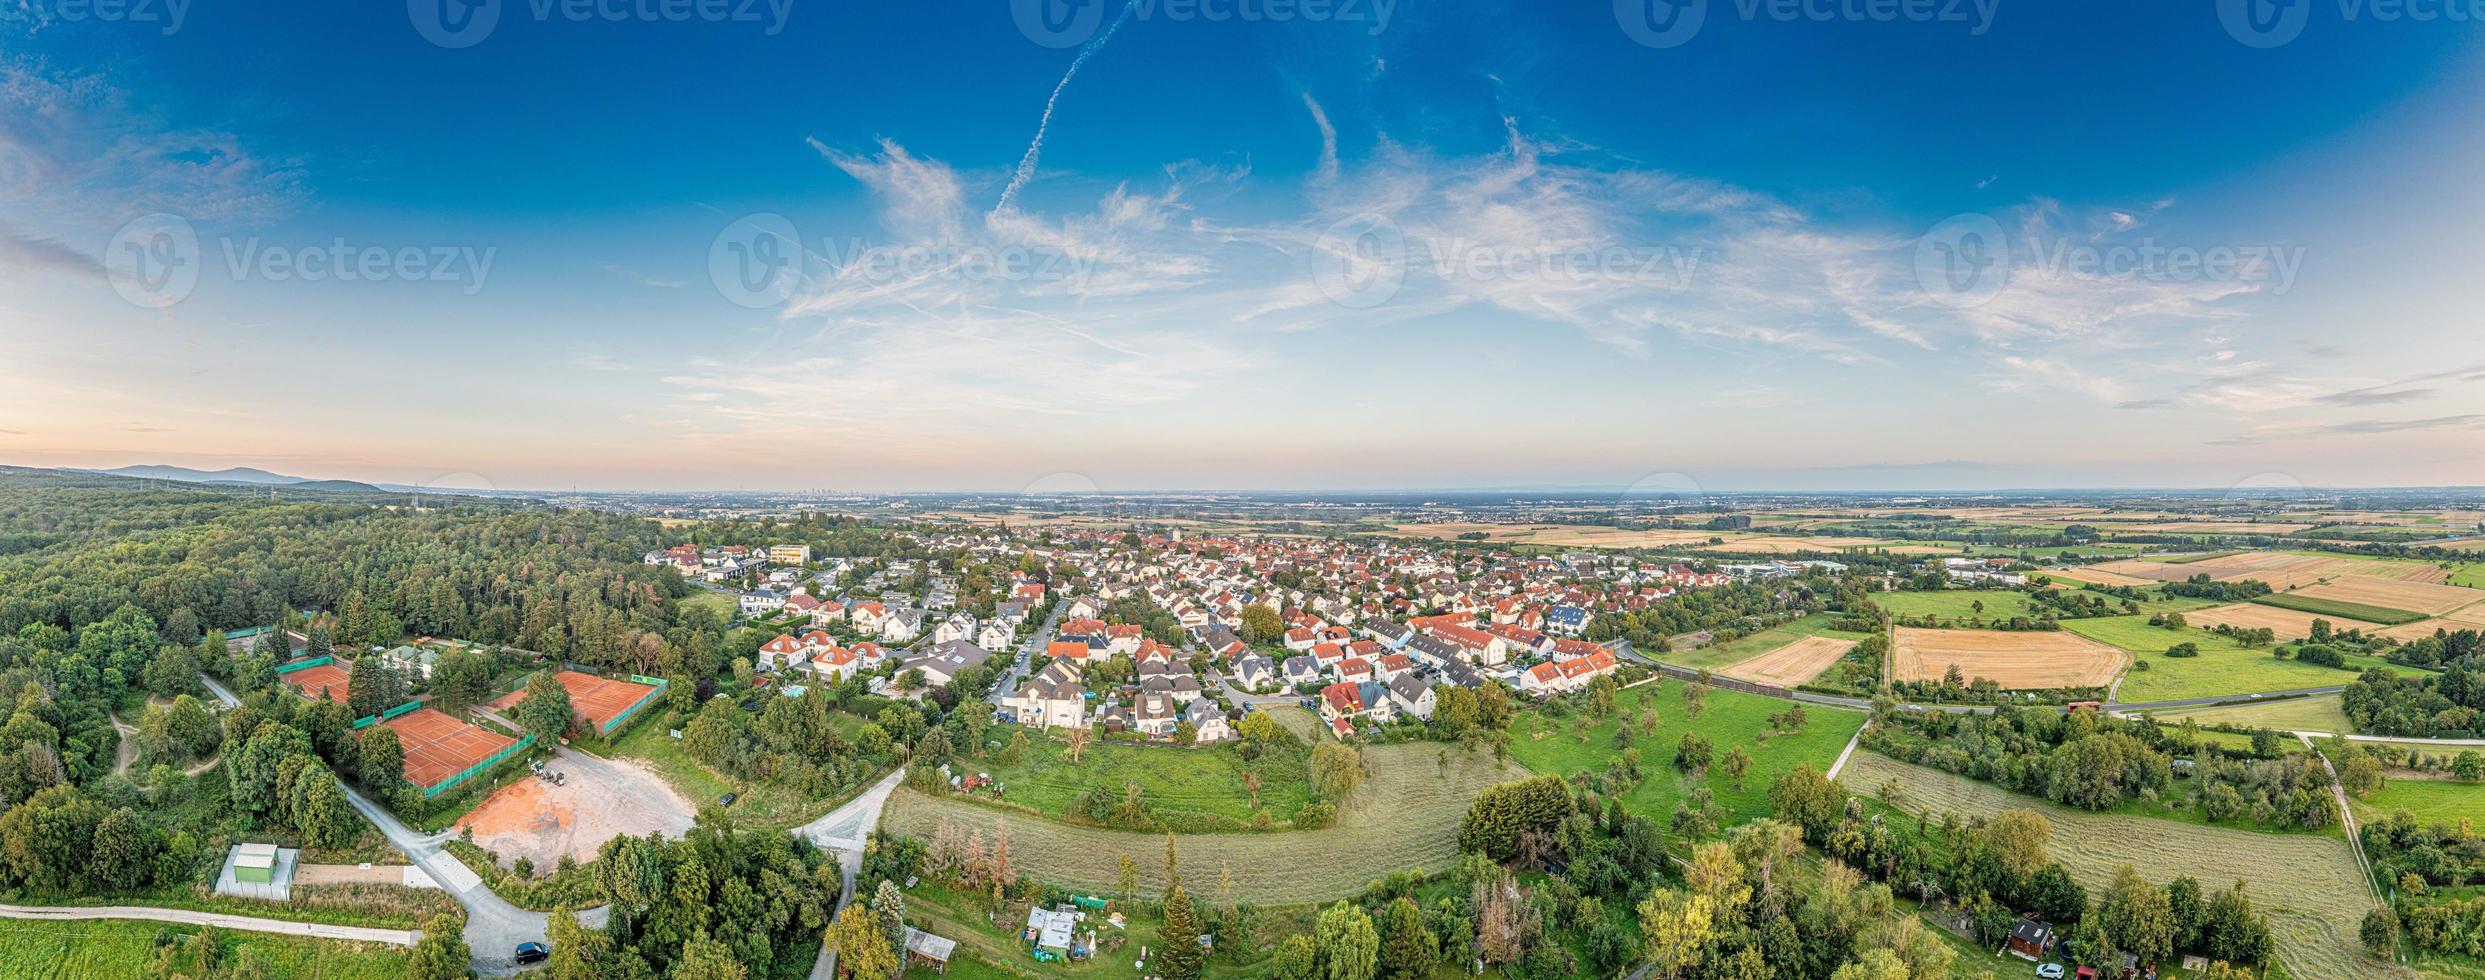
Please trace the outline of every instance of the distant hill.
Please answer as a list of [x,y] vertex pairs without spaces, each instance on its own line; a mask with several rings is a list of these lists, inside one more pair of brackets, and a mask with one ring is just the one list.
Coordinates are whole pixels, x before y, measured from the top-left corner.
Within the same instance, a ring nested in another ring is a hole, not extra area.
[[[254,468],[238,467],[215,471],[206,471],[170,465],[134,465],[111,469],[86,471],[104,474],[143,479],[169,480],[182,482],[267,485],[288,485],[318,482],[345,482],[341,481],[313,481],[306,478],[282,475]],[[371,489],[361,483],[350,486]]]

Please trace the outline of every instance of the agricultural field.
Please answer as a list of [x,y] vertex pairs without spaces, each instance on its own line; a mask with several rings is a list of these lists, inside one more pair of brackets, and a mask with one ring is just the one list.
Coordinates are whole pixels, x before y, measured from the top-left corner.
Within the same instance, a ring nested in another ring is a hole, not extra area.
[[[189,949],[199,927],[119,920],[65,921],[0,920],[0,974],[29,980],[134,980],[172,975],[206,976],[211,968],[238,969],[245,963],[256,964],[259,977],[316,977],[325,980],[402,980],[409,959],[405,950],[385,945],[322,940],[251,932],[217,930],[213,963],[200,963],[201,950]],[[167,971],[157,969],[155,946],[159,934],[177,945]]]
[[2100,566],[2084,566],[2068,568],[2045,569],[2037,573],[2051,578],[2113,586],[2134,587],[2145,587],[2157,584],[2158,580],[2129,575],[2106,570]]
[[[1497,762],[1492,753],[1426,742],[1370,747],[1366,757],[1371,774],[1341,809],[1336,827],[1278,833],[1189,835],[1175,837],[1186,868],[1230,868],[1235,892],[1266,906],[1323,902],[1351,895],[1392,872],[1415,868],[1438,870],[1456,861],[1456,834],[1470,802],[1489,786],[1528,775],[1522,768]],[[1120,855],[1131,855],[1139,868],[1141,890],[1152,893],[1162,888],[1163,835],[1079,826],[995,809],[971,801],[901,789],[892,795],[883,817],[883,830],[929,838],[944,821],[962,829],[1008,833],[1012,856],[1026,876],[1076,889],[1117,890]]]
[[2440,615],[2485,598],[2485,591],[2431,582],[2382,578],[2360,575],[2347,575],[2334,578],[2323,584],[2298,589],[2289,594],[2335,602],[2395,610],[2408,610],[2429,615]]
[[1821,636],[1812,636],[1797,640],[1756,657],[1719,669],[1718,674],[1765,685],[1790,688],[1806,683],[1845,656],[1847,652],[1857,645],[1857,641]]
[[[2144,616],[2118,616],[2064,621],[2064,629],[2131,652],[2151,666],[2146,670],[2127,670],[2116,693],[2118,701],[2130,703],[2236,695],[2348,684],[2360,670],[2375,666],[2407,671],[2375,658],[2353,655],[2345,657],[2348,669],[2343,670],[2275,658],[2269,648],[2247,648],[2226,637],[2195,628],[2178,631],[2150,626]],[[2184,641],[2196,645],[2200,656],[2189,658],[2162,657],[2164,650]]]
[[2149,717],[2171,725],[2192,719],[2202,726],[2225,725],[2286,731],[2345,732],[2352,730],[2336,695],[2196,708],[2173,709],[2150,713]]
[[2091,567],[2111,573],[2160,581],[2176,581],[2207,574],[2213,581],[2226,582],[2254,579],[2283,591],[2349,575],[2416,583],[2440,583],[2447,574],[2437,563],[2357,557],[2306,552],[2252,551],[2224,555],[2191,556],[2170,560],[2129,560],[2106,563]]
[[2131,659],[2125,651],[2064,631],[2015,631],[1896,628],[1893,632],[1893,673],[1898,681],[1941,681],[1954,664],[1967,679],[1988,678],[2006,689],[2040,689],[2107,686]]
[[[1021,757],[1005,766],[990,758],[972,761],[974,771],[990,773],[1004,789],[1009,805],[1032,807],[1051,817],[1073,813],[1082,795],[1093,792],[1114,803],[1123,800],[1126,786],[1139,786],[1149,812],[1174,830],[1191,833],[1250,829],[1255,823],[1255,812],[1264,812],[1273,827],[1286,828],[1297,810],[1312,799],[1305,751],[1275,752],[1247,762],[1230,746],[1183,748],[1098,742],[1087,747],[1076,764],[1071,763],[1066,743],[1040,732],[1021,730],[1028,736]],[[1258,792],[1249,788],[1255,775]]]
[[2386,780],[2385,787],[2364,798],[2351,798],[2359,818],[2369,820],[2382,818],[2404,809],[2423,824],[2459,824],[2462,820],[2485,826],[2485,784],[2469,783],[2446,779],[2393,777]]
[[1867,634],[1836,630],[1831,625],[1838,617],[1827,614],[1812,614],[1734,640],[1698,648],[1667,652],[1663,658],[1665,662],[1694,669],[1707,668],[1712,670],[1743,662],[1809,637],[1822,637],[1860,642]]
[[1908,591],[1874,594],[1870,601],[1895,617],[1919,618],[1930,616],[1946,621],[1986,620],[2004,620],[2020,616],[2035,617],[2036,613],[2027,595],[2013,590],[1947,590],[1938,592]]
[[1610,526],[1566,524],[1434,523],[1394,524],[1390,532],[1393,536],[1453,540],[1465,535],[1485,535],[1480,540],[1494,543],[1539,545],[1549,547],[1655,548],[1704,544],[1715,536],[1734,540],[1735,532],[1671,529],[1628,530]]
[[2426,618],[2425,614],[2399,609],[2321,597],[2305,593],[2289,592],[2256,597],[2253,603],[2311,614],[2356,625],[2368,624],[2397,625],[2412,623]]
[[1781,555],[1808,552],[1829,552],[1882,550],[1901,555],[1939,555],[1960,553],[1960,546],[1862,537],[1798,537],[1766,535],[1739,537],[1729,535],[1723,544],[1703,546],[1702,550],[1743,554]]
[[2333,615],[2317,615],[2311,612],[2255,602],[2246,602],[2184,612],[2187,622],[2193,626],[2204,628],[2222,625],[2240,628],[2269,628],[2281,642],[2301,640],[2311,634],[2311,623],[2318,619],[2328,619],[2335,629],[2363,629],[2369,624]]
[[1712,688],[1704,696],[1705,709],[1693,720],[1684,703],[1684,682],[1670,680],[1627,690],[1617,700],[1617,717],[1599,719],[1576,713],[1565,720],[1537,711],[1523,712],[1511,727],[1510,757],[1534,772],[1556,774],[1603,773],[1619,756],[1614,733],[1624,720],[1654,708],[1656,723],[1652,730],[1634,726],[1632,743],[1642,754],[1643,781],[1621,796],[1630,812],[1665,818],[1698,783],[1670,767],[1682,734],[1693,731],[1710,741],[1716,756],[1740,745],[1753,759],[1740,790],[1713,768],[1704,781],[1730,825],[1768,814],[1766,787],[1775,776],[1805,762],[1825,772],[1865,720],[1864,714],[1815,705],[1803,705],[1807,720],[1799,731],[1772,735],[1766,718],[1794,706],[1792,702]]
[[2007,809],[2029,809],[2044,815],[2054,826],[2048,849],[2093,894],[2106,885],[2119,866],[2130,865],[2157,883],[2190,874],[2206,889],[2219,889],[2239,879],[2268,920],[2287,976],[2301,980],[2342,980],[2389,975],[2391,968],[2363,957],[2356,936],[2363,914],[2377,904],[2346,839],[2330,834],[2271,834],[2136,816],[2079,811],[1968,779],[1858,750],[1838,780],[1852,791],[1869,797],[1894,780],[1902,797],[1892,805],[1909,813],[1929,805],[1934,811],[1986,818]]

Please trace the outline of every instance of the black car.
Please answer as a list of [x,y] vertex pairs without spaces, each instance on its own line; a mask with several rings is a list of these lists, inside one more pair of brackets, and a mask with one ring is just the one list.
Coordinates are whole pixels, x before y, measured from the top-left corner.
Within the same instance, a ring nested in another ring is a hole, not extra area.
[[727,806],[731,806],[738,798],[738,792],[727,792],[720,797],[719,801],[720,805]]
[[548,949],[544,943],[527,942],[517,945],[515,956],[515,962],[520,965],[526,965],[544,962],[548,957]]

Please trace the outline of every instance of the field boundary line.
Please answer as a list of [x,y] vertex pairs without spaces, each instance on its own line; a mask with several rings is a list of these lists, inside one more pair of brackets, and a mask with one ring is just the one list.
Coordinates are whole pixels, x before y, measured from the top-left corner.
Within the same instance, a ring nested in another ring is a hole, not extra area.
[[1860,726],[1828,770],[1825,778],[1834,781],[1845,766],[1859,744],[1861,735],[1871,725],[1868,720],[1864,725]]
[[2382,893],[2379,883],[2374,880],[2372,869],[2362,843],[2360,830],[2353,812],[2352,805],[2328,758],[2315,747],[2311,736],[2303,732],[2294,732],[2306,749],[2322,762],[2331,779],[2331,787],[2352,850],[2362,870],[2366,885],[2377,901],[2386,906],[2390,900]]

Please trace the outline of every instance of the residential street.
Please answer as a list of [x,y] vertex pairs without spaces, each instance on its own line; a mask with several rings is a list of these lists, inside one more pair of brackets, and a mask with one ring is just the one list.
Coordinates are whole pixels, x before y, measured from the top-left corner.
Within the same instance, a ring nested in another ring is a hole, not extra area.
[[1067,603],[1058,601],[1053,604],[1052,611],[1020,649],[1009,667],[995,683],[987,700],[996,705],[1014,694],[1017,688],[1043,659]]

